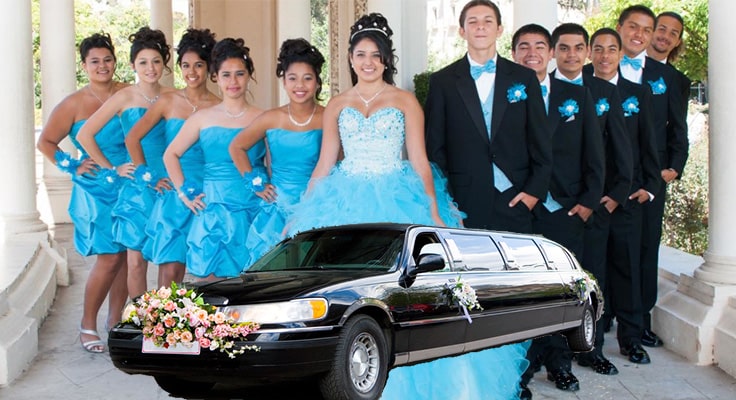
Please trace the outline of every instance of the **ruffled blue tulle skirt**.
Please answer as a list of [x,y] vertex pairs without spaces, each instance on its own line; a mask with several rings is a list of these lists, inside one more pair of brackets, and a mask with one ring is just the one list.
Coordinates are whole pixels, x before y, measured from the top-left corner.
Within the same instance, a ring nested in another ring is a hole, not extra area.
[[525,357],[530,341],[506,346],[469,353],[454,357],[448,357],[410,366],[398,367],[390,371],[387,382],[381,397],[382,400],[402,400],[411,399],[434,400],[507,400],[519,398],[521,373],[526,370],[528,363]]
[[[350,174],[342,170],[339,165],[327,176],[313,183],[311,190],[296,204],[292,207],[286,224],[289,236],[309,229],[346,224],[391,222],[435,225],[430,213],[431,201],[426,194],[422,180],[408,161],[402,161],[401,167],[387,173],[379,174]],[[455,227],[461,226],[464,214],[460,212],[446,189],[446,180],[433,165],[432,169],[438,210],[445,225]]]

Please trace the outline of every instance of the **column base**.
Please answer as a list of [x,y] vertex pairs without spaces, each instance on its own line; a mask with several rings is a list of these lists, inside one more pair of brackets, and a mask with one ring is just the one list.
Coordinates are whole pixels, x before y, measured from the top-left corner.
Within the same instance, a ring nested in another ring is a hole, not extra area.
[[66,177],[55,177],[45,176],[39,187],[37,195],[37,207],[40,213],[41,220],[49,226],[57,224],[72,222],[68,211],[68,207],[71,196],[72,184],[71,180]]
[[718,284],[728,284],[732,285],[736,284],[736,274],[734,274],[734,268],[736,265],[736,258],[713,253],[712,251],[708,250],[703,256],[706,262],[697,269],[695,271],[694,276],[699,280],[707,282],[712,282]]
[[691,276],[682,274],[678,283],[677,290],[668,293],[661,297],[652,314],[652,323],[653,329],[662,339],[668,349],[684,357],[698,365],[709,365],[716,362],[714,347],[715,332],[727,306],[729,297],[736,295],[736,286],[717,284],[702,281]]
[[40,216],[39,212],[36,211],[22,214],[0,216],[0,243],[2,243],[12,236],[19,234],[41,232],[48,230],[48,226],[40,220]]
[[736,353],[736,297],[731,297],[728,302],[716,327],[714,337],[714,349],[715,359],[719,367],[731,376],[736,376],[736,357],[732,356]]

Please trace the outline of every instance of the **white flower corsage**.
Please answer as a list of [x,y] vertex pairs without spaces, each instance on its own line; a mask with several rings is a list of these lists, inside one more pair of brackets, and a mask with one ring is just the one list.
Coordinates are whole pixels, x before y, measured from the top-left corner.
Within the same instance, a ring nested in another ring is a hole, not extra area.
[[250,172],[245,174],[243,177],[245,184],[254,192],[260,192],[264,190],[265,186],[268,182],[268,178],[264,171],[260,168],[255,168]]
[[602,116],[602,115],[610,110],[610,106],[606,98],[602,98],[600,99],[599,99],[595,106],[597,116]]
[[151,184],[155,180],[155,176],[153,171],[145,165],[139,165],[134,172],[134,180],[138,183],[143,186],[147,186]]
[[81,165],[82,161],[74,158],[68,153],[64,152],[60,150],[57,150],[54,155],[55,160],[57,168],[62,171],[71,175],[76,175],[77,168]]
[[202,193],[201,187],[190,180],[185,180],[181,187],[179,189],[178,193],[179,197],[186,197],[189,201],[193,201],[198,195]]
[[562,116],[568,118],[572,117],[579,112],[579,107],[575,100],[571,99],[567,99],[558,109]]
[[648,81],[649,85],[651,86],[652,92],[655,95],[660,95],[666,93],[667,87],[662,77],[661,76],[658,80],[654,81]]
[[469,284],[461,280],[459,275],[457,279],[454,283],[445,284],[447,289],[453,302],[457,303],[462,310],[469,323],[472,323],[472,319],[469,314],[469,310],[483,310],[483,309],[478,301],[476,293],[473,287]]
[[639,113],[639,102],[636,96],[632,96],[623,101],[622,105],[624,112],[624,117],[629,117],[634,114]]
[[515,103],[527,99],[526,87],[522,84],[516,83],[509,88],[507,92],[507,98],[510,103]]

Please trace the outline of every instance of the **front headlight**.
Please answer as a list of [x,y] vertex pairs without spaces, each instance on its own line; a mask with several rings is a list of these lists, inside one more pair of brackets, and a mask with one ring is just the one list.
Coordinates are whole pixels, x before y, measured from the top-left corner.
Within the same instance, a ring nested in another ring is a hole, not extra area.
[[312,298],[310,299],[301,299],[284,302],[237,306],[230,306],[219,308],[223,313],[232,318],[237,322],[255,322],[261,325],[310,321],[322,319],[326,316],[328,304],[327,300],[320,298]]

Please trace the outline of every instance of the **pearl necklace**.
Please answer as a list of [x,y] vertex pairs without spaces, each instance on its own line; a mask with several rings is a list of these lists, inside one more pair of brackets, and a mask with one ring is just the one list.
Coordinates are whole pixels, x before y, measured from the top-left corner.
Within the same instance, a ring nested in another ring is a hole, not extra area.
[[246,111],[248,107],[246,106],[241,112],[237,114],[233,114],[228,111],[227,108],[223,107],[225,113],[229,118],[236,119],[242,117]]
[[140,86],[136,82],[136,87],[137,87],[140,93],[149,104],[151,104],[155,103],[158,99],[160,95],[160,94],[157,95],[152,98],[150,98],[145,94]]
[[[97,95],[92,89],[91,86],[87,86],[87,88],[96,99],[102,104],[104,104],[104,101],[99,97]],[[110,92],[108,94],[108,99],[110,98],[112,94],[112,90],[110,90]]]
[[290,102],[287,106],[288,117],[291,123],[299,127],[303,127],[306,126],[310,124],[314,116],[316,111],[317,105],[315,104],[312,112],[308,119],[303,123],[300,123],[295,120],[292,115],[290,111]]
[[367,108],[371,102],[377,98],[379,94],[381,94],[383,90],[387,87],[387,83],[384,82],[384,84],[381,89],[374,94],[370,99],[365,99],[360,93],[357,88],[357,86],[354,86],[355,91],[358,96]]

